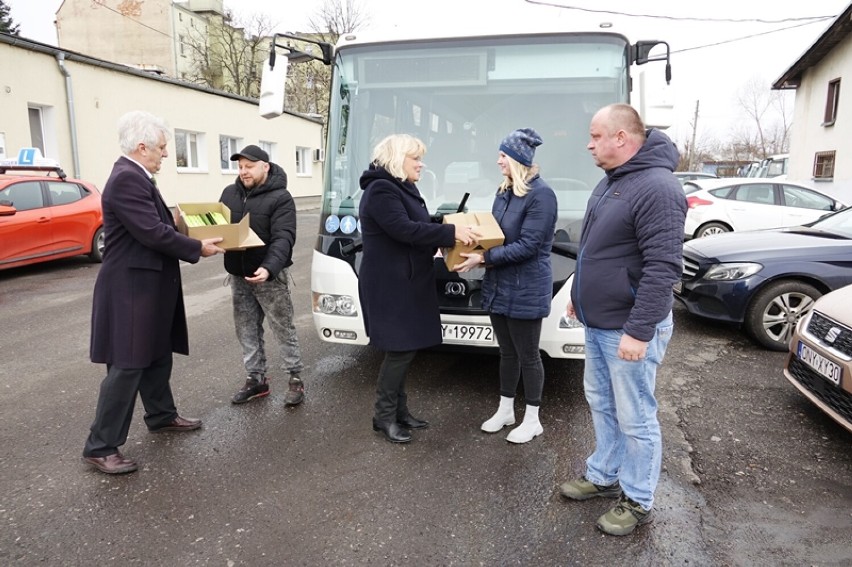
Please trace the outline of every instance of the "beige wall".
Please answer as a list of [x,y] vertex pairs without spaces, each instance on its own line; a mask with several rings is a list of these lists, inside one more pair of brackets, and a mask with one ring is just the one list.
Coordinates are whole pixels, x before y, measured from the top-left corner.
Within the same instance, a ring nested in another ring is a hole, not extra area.
[[[158,183],[168,203],[218,200],[221,190],[237,176],[234,172],[221,170],[219,157],[219,135],[238,137],[243,145],[263,140],[274,143],[273,160],[284,168],[288,175],[290,192],[300,201],[315,201],[321,193],[322,163],[311,161],[309,175],[296,175],[296,147],[305,147],[313,149],[322,147],[322,127],[318,122],[289,114],[270,120],[260,118],[257,103],[227,95],[220,95],[129,71],[114,70],[110,64],[93,60],[85,62],[67,59],[65,66],[70,74],[71,92],[75,109],[77,142],[79,149],[79,176],[102,188],[119,153],[115,126],[119,117],[129,110],[142,109],[164,117],[172,129],[181,129],[203,133],[206,140],[200,152],[207,167],[195,172],[179,172],[174,157],[174,139],[169,144],[170,154],[158,176]],[[8,158],[16,156],[19,148],[32,146],[28,112],[29,107],[41,107],[44,124],[46,157],[57,158],[70,177],[75,175],[73,158],[71,125],[66,98],[66,83],[50,47],[10,38],[20,45],[14,46],[0,40],[0,131],[4,136]]]
[[147,69],[156,68],[174,76],[176,68],[172,2],[168,0],[149,0],[138,2],[128,2],[124,0],[64,0],[56,14],[56,21],[59,45],[66,49],[122,64]]

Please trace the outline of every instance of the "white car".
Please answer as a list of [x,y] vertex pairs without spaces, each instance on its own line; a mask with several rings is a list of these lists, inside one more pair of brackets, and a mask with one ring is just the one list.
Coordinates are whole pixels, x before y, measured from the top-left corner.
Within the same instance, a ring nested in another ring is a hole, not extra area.
[[687,181],[684,185],[688,207],[685,226],[685,239],[697,238],[725,232],[764,229],[799,225],[815,221],[827,213],[845,208],[845,204],[832,197],[808,187],[776,179],[756,178],[723,178],[719,179]]

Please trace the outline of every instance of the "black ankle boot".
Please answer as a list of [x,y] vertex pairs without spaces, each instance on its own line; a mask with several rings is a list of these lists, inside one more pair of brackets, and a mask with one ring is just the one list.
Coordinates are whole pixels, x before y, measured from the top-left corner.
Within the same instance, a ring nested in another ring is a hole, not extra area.
[[401,426],[407,429],[414,430],[421,429],[425,429],[429,427],[429,422],[419,419],[415,417],[409,413],[404,414],[406,415],[397,418],[397,423]]
[[412,437],[409,431],[395,422],[378,421],[373,417],[373,430],[383,432],[388,441],[396,443],[405,443],[411,441]]

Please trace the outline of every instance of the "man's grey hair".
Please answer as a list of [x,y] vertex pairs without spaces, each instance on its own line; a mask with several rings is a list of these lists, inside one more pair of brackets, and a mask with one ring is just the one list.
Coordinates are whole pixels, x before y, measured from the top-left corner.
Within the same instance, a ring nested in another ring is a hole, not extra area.
[[140,142],[149,147],[155,147],[159,145],[161,135],[168,141],[171,137],[170,129],[163,119],[145,111],[132,111],[123,115],[118,122],[119,145],[122,152],[126,155],[133,153]]

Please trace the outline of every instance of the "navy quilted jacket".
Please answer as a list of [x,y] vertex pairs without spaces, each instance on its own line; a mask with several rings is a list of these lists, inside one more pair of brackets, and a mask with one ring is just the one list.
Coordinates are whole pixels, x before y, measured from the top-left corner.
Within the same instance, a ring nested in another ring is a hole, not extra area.
[[505,239],[503,245],[492,248],[485,253],[486,272],[482,284],[482,305],[487,311],[517,319],[539,319],[549,316],[552,298],[552,273],[550,257],[558,211],[556,193],[537,175],[529,181],[530,190],[524,197],[516,197],[511,190],[496,195],[492,208],[492,213],[502,229]]
[[664,319],[672,309],[673,299],[672,286],[681,278],[684,225],[687,208],[685,196],[680,184],[672,174],[678,163],[678,152],[671,140],[662,132],[651,129],[646,140],[635,156],[619,167],[609,170],[590,196],[584,220],[577,264],[571,293],[572,303],[580,321],[588,327],[603,329],[621,329],[630,336],[643,341],[653,338],[656,325]]

